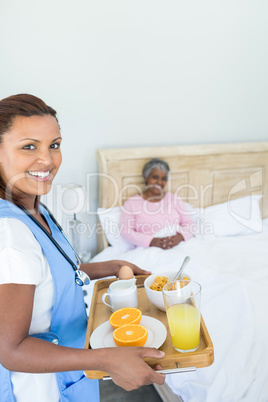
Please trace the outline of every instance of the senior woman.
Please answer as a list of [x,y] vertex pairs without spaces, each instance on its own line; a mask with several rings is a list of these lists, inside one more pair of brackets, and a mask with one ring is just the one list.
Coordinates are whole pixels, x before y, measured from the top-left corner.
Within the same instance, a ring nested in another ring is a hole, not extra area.
[[158,247],[164,249],[170,249],[182,242],[189,240],[192,236],[191,230],[193,222],[187,212],[187,208],[181,198],[165,190],[168,179],[170,169],[168,163],[158,158],[154,158],[145,164],[142,172],[146,185],[145,189],[140,195],[136,195],[127,200],[124,204],[122,208],[121,220],[123,237],[135,246],[150,247]]

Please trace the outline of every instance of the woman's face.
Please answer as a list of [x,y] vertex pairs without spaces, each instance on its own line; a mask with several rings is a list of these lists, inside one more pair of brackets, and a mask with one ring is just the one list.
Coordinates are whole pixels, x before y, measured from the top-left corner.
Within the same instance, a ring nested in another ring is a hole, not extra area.
[[163,194],[168,180],[167,173],[164,171],[154,168],[151,172],[146,181],[147,187],[147,191],[149,191],[151,195],[159,196]]
[[47,115],[42,116],[22,117],[16,118],[10,130],[3,135],[3,140],[0,146],[0,173],[9,190],[19,198],[23,205],[32,204],[37,196],[47,194],[51,188],[52,182],[60,166],[62,159],[60,147],[61,140],[61,136],[57,121],[53,116]]

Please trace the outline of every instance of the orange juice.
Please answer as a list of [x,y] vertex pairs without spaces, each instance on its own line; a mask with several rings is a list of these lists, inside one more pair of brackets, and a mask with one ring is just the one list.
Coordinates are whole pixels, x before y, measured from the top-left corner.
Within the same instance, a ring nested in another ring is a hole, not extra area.
[[196,350],[198,348],[200,339],[200,314],[198,309],[191,305],[181,303],[183,304],[175,304],[169,307],[167,311],[168,321],[172,339],[172,342],[175,349],[181,352],[190,351]]

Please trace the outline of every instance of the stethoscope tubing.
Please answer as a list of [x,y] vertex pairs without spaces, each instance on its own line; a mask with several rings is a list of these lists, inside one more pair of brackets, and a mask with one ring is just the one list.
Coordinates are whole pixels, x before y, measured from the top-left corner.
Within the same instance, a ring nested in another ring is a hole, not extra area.
[[89,283],[89,278],[87,274],[79,269],[81,264],[83,262],[79,255],[69,241],[62,228],[48,208],[44,204],[40,202],[40,204],[48,213],[51,219],[62,234],[72,249],[74,251],[78,266],[73,262],[53,237],[41,223],[23,206],[19,204],[19,208],[29,216],[29,217],[47,236],[64,257],[71,265],[75,272],[75,282],[80,286],[82,286]]

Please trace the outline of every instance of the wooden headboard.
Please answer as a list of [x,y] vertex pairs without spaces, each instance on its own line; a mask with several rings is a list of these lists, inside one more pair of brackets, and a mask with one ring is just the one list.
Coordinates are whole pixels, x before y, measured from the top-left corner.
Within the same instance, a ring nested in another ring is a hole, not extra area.
[[[177,194],[185,201],[196,207],[204,207],[224,202],[228,200],[254,194],[263,194],[263,200],[262,205],[263,217],[268,217],[268,142],[260,142],[258,143],[245,143],[202,145],[155,147],[111,149],[98,149],[97,154],[100,175],[99,182],[99,208],[109,208],[122,205],[127,198],[142,191],[144,187],[142,172],[144,164],[154,157],[162,158],[169,164],[171,172],[166,190]],[[98,233],[98,247],[99,251],[108,245],[104,233]]]

